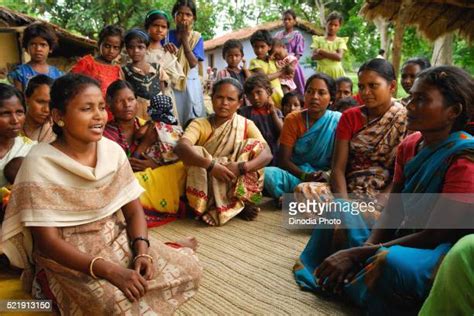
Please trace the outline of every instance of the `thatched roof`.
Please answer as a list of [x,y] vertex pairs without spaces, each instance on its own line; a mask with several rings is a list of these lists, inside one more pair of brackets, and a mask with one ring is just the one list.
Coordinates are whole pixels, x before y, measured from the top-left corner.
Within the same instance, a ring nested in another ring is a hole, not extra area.
[[469,41],[474,41],[474,1],[470,0],[402,0],[397,1],[391,0],[366,0],[361,10],[360,14],[366,18],[372,20],[377,17],[381,17],[390,21],[397,19],[403,1],[405,6],[402,13],[404,14],[404,22],[409,25],[413,25],[430,40],[434,40],[443,34],[459,30],[459,34],[464,37]]
[[[204,46],[205,50],[211,50],[223,46],[226,41],[230,39],[234,39],[242,41],[248,39],[255,31],[264,29],[270,31],[274,30],[278,28],[283,27],[283,23],[281,20],[269,22],[255,26],[245,28],[227,33],[221,36],[205,41]],[[316,35],[323,35],[324,31],[320,29],[315,27],[314,25],[307,21],[299,19],[296,27],[301,29],[311,34]]]
[[52,54],[52,56],[63,56],[67,57],[74,56],[81,56],[93,52],[96,46],[96,41],[90,39],[79,35],[74,34],[56,25],[43,20],[38,19],[7,8],[0,5],[0,29],[15,29],[21,33],[25,27],[34,22],[42,22],[47,24],[55,30],[59,40],[59,46]]

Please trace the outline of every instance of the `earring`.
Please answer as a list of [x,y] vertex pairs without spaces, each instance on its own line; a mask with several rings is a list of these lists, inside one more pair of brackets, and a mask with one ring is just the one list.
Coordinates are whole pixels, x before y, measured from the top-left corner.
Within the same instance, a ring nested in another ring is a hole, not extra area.
[[60,120],[57,122],[57,125],[60,127],[64,127],[65,124],[64,121]]

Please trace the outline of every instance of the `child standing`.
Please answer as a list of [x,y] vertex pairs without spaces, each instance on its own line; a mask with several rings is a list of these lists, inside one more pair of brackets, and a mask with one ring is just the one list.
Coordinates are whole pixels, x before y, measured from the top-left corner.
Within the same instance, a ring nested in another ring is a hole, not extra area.
[[148,115],[147,113],[151,98],[157,95],[165,89],[165,85],[168,80],[168,76],[161,67],[160,64],[154,63],[149,63],[145,61],[145,55],[150,42],[148,34],[139,29],[133,29],[128,31],[124,39],[127,52],[132,62],[123,67],[122,68],[125,75],[125,79],[132,85],[137,96],[138,104],[138,111],[137,116],[143,119],[148,119]]
[[[107,25],[100,31],[98,43],[99,55],[94,58],[92,55],[87,55],[79,60],[71,69],[71,73],[80,73],[91,77],[97,80],[100,84],[103,97],[105,98],[107,89],[110,84],[115,81],[123,78],[123,74],[120,65],[113,63],[120,53],[123,47],[123,30],[121,27],[114,25]],[[113,118],[108,106],[107,109],[109,120]]]
[[245,117],[253,121],[259,129],[269,146],[273,156],[272,165],[276,165],[276,160],[278,149],[278,141],[283,124],[283,113],[273,105],[271,97],[272,89],[270,82],[265,75],[258,74],[250,77],[244,84],[244,92],[252,105],[248,107],[244,107],[240,109],[240,114]]
[[313,36],[313,42],[311,46],[313,50],[312,59],[318,61],[316,71],[328,74],[330,76],[335,79],[342,76],[346,76],[342,65],[343,55],[347,48],[348,37],[338,37],[337,33],[341,26],[343,21],[343,18],[341,14],[337,12],[333,12],[327,17],[326,28],[326,36]]
[[[284,12],[282,16],[283,20],[284,30],[277,32],[274,38],[282,41],[286,46],[288,53],[292,54],[299,60],[303,54],[305,45],[304,38],[300,32],[294,29],[297,24],[297,19],[296,14],[293,10],[289,9]],[[304,91],[305,81],[304,74],[299,64],[298,64],[295,70],[294,78],[293,79],[297,87],[297,92],[304,96]]]
[[196,6],[194,0],[177,0],[173,7],[172,12],[176,25],[176,29],[169,32],[169,42],[161,41],[167,51],[176,55],[179,62],[183,68],[184,78],[180,80],[174,87],[175,98],[178,111],[179,120],[183,125],[190,119],[205,116],[204,100],[200,76],[202,73],[199,68],[199,63],[205,60],[204,43],[200,33],[193,30],[193,24],[197,17]]
[[278,70],[275,61],[270,59],[268,54],[272,47],[272,38],[270,33],[266,30],[258,30],[252,34],[250,41],[256,57],[250,61],[250,65],[249,70],[255,73],[265,74],[271,83],[271,87],[273,88],[273,93],[270,93],[272,97],[274,104],[279,109],[281,105],[281,100],[283,96],[283,92],[279,78],[283,75],[287,75],[291,73],[288,69],[282,70]]
[[173,105],[173,115],[178,118],[178,113],[173,88],[178,82],[185,79],[185,76],[183,72],[183,68],[176,58],[176,56],[165,50],[161,42],[163,39],[166,43],[171,19],[167,13],[161,10],[152,10],[147,13],[145,20],[145,27],[150,37],[150,44],[146,53],[146,61],[150,63],[158,63],[169,77],[169,85],[165,87],[163,94],[168,96],[172,99]]
[[289,92],[298,89],[293,79],[295,74],[295,70],[298,65],[298,59],[293,55],[288,53],[286,47],[281,40],[274,40],[273,43],[271,53],[271,59],[275,60],[278,69],[281,70],[285,67],[289,67],[289,74],[284,76],[280,77],[280,81],[284,94]]
[[[230,39],[225,42],[223,48],[223,57],[227,63],[227,67],[217,72],[216,81],[227,77],[231,77],[238,80],[243,87],[246,79],[250,77],[250,71],[246,67],[246,63],[244,57],[243,47],[239,40]],[[242,66],[239,65],[242,63]]]
[[47,64],[48,55],[57,47],[58,39],[53,29],[45,23],[32,23],[24,30],[22,44],[23,48],[27,51],[31,59],[28,63],[20,65],[7,75],[9,79],[17,89],[23,92],[26,88],[29,79],[39,74],[44,74],[53,79],[55,79],[63,75],[63,72],[53,66]]
[[303,96],[296,92],[289,92],[284,95],[284,96],[282,100],[282,112],[284,117],[293,112],[299,111],[303,109],[304,101],[304,100]]

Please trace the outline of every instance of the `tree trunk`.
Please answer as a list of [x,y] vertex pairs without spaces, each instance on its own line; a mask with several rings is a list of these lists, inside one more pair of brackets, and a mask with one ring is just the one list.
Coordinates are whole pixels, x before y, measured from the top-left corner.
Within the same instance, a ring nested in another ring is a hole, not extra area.
[[431,63],[433,66],[444,65],[453,65],[453,43],[454,37],[453,33],[449,33],[443,35],[439,37],[435,40],[434,45]]
[[388,30],[389,22],[381,17],[376,17],[373,21],[380,35],[380,48],[384,50],[385,50],[385,58],[388,59],[389,57],[390,38],[388,36]]
[[326,4],[324,0],[315,0],[315,5],[317,8],[318,9],[320,22],[322,27],[324,28],[326,23],[325,10],[325,4]]
[[401,61],[402,47],[406,16],[407,9],[413,2],[413,0],[402,0],[396,21],[395,22],[394,35],[392,53],[392,64],[395,71],[396,77],[398,77]]

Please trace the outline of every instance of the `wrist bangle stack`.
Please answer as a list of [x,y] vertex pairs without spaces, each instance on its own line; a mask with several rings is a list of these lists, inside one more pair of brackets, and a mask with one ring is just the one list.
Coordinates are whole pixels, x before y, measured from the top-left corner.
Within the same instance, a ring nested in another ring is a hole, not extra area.
[[211,172],[213,169],[217,161],[214,159],[213,159],[210,164],[206,169],[207,172]]
[[103,257],[99,256],[95,257],[91,260],[91,261],[89,265],[89,272],[90,276],[94,279],[98,279],[98,278],[94,273],[93,269],[94,263],[98,260],[106,260]]
[[147,243],[147,245],[148,249],[150,247],[150,243],[148,239],[144,237],[139,236],[139,237],[134,238],[131,243],[131,247],[133,251],[134,247],[134,246],[137,241],[143,241]]
[[238,165],[239,174],[241,175],[245,175],[243,174],[247,173],[247,171],[245,167],[245,162],[241,161],[243,162],[239,162]]
[[136,256],[135,256],[133,260],[133,263],[135,263],[135,261],[139,258],[144,257],[148,259],[149,259],[150,262],[153,263],[153,257],[151,255],[147,254],[140,254]]

